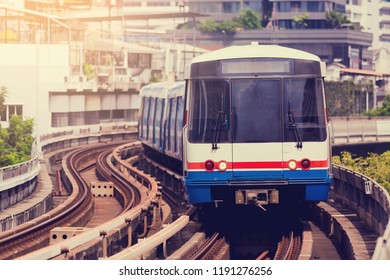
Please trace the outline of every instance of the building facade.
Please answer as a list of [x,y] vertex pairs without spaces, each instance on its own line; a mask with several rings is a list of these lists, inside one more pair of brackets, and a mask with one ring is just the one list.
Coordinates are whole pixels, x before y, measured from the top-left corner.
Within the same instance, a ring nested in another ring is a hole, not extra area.
[[[300,29],[304,28],[311,29],[327,29],[326,16],[325,18],[326,12],[332,11],[336,11],[340,13],[344,14],[346,10],[345,7],[345,0],[317,1],[302,1],[280,0],[271,0],[274,4],[274,9],[272,19],[277,22],[278,29]],[[305,25],[303,26],[298,23],[293,18],[297,16],[305,16]]]

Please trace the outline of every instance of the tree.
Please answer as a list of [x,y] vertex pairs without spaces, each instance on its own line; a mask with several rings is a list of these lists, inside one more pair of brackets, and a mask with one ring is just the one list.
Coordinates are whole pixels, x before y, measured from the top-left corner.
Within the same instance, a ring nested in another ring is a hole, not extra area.
[[22,117],[17,115],[12,115],[9,121],[9,128],[0,128],[0,167],[8,166],[27,161],[31,158],[31,153],[32,145],[35,139],[32,135],[33,131],[34,123],[33,119],[22,120]]
[[197,27],[200,31],[208,33],[213,33],[218,31],[218,27],[219,23],[212,19],[207,19],[205,20],[200,22]]
[[309,14],[307,13],[305,13],[301,15],[297,15],[293,16],[293,24],[296,28],[301,29],[305,28],[309,25],[306,22],[306,21],[309,17]]
[[233,34],[235,33],[238,26],[239,25],[235,22],[230,20],[226,20],[219,24],[217,30],[222,33],[227,34]]
[[326,19],[326,24],[328,28],[337,29],[341,28],[343,24],[345,24],[350,23],[350,22],[347,17],[347,16],[336,11],[332,10],[333,11],[327,11],[325,15]]
[[240,15],[239,17],[235,18],[234,22],[235,21],[242,27],[246,30],[260,29],[262,27],[258,13],[250,9],[245,9]]
[[372,110],[366,113],[366,115],[371,116],[390,116],[390,95],[386,95],[382,104],[382,106],[374,110]]
[[390,193],[390,150],[381,154],[369,153],[369,155],[365,158],[362,157],[354,158],[352,154],[348,152],[342,152],[340,156],[334,156],[332,159],[333,163],[343,165],[360,173],[361,173],[374,180],[387,190]]
[[4,111],[5,107],[4,105],[7,94],[7,89],[5,87],[1,87],[0,90],[0,114]]
[[255,12],[249,9],[246,9],[241,13],[239,17],[237,17],[232,20],[226,20],[222,22],[219,22],[212,19],[208,19],[200,22],[197,26],[197,29],[202,32],[209,33],[213,33],[234,34],[239,26],[247,30],[250,29],[258,29],[262,27],[260,22],[259,15]]
[[87,80],[88,81],[94,78],[95,76],[95,70],[93,66],[91,64],[87,63],[84,62],[83,65],[83,73]]

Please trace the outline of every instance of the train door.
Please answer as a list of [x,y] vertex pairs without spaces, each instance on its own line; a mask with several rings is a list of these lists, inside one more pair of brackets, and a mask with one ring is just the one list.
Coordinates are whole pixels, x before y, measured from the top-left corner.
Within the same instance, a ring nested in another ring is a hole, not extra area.
[[232,152],[233,156],[233,179],[237,181],[254,180],[274,180],[283,178],[282,135],[281,114],[282,103],[281,98],[281,84],[280,79],[232,79],[232,115],[234,129],[232,138],[233,142]]

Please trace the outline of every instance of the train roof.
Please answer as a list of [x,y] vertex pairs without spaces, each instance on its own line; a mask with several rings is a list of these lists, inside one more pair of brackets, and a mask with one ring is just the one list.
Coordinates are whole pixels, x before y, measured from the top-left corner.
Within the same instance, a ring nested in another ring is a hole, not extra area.
[[139,96],[157,97],[166,98],[169,96],[177,96],[184,95],[184,87],[185,83],[184,81],[181,81],[177,82],[164,82],[152,83],[145,86],[141,88]]
[[198,56],[192,59],[192,63],[195,63],[207,61],[227,59],[244,58],[285,58],[300,59],[317,61],[321,61],[319,57],[310,53],[303,51],[291,48],[275,45],[260,45],[256,43],[253,43],[249,45],[232,46],[221,49],[204,54]]

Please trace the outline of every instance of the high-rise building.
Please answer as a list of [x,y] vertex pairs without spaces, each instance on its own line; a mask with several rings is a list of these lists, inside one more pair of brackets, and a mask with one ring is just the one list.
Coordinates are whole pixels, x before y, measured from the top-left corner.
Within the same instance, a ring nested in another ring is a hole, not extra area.
[[230,20],[237,16],[239,16],[242,11],[246,9],[250,9],[259,13],[260,18],[262,18],[265,10],[263,0],[226,0],[213,1],[201,0],[189,0],[188,3],[189,11],[194,12],[200,13],[207,14],[212,18],[217,21]]
[[388,72],[390,67],[390,0],[347,0],[346,13],[351,21],[352,22],[360,26],[361,30],[373,33],[372,51],[373,53],[373,62],[375,66],[375,70],[379,72]]
[[[345,0],[307,1],[276,0],[269,0],[274,3],[274,16],[277,21],[279,29],[299,29],[303,28],[314,29],[323,29],[327,28],[326,16],[326,12],[335,11],[344,14],[346,10],[345,7]],[[293,17],[301,17],[303,16],[305,25],[304,26],[300,25]]]

